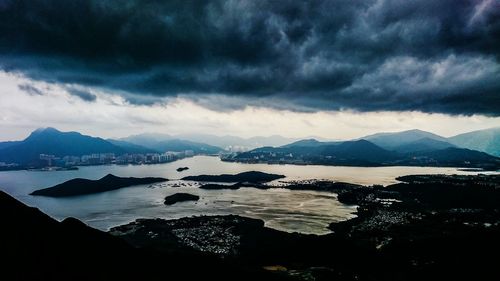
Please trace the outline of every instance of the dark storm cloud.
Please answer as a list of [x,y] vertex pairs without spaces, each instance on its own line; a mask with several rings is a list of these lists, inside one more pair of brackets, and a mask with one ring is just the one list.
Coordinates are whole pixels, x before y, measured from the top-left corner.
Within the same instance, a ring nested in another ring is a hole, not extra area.
[[295,110],[348,109],[363,111],[392,110],[414,110],[455,114],[475,114],[500,115],[500,3],[496,0],[452,0],[430,1],[426,0],[308,1],[229,1],[81,0],[0,0],[0,66],[7,71],[20,71],[35,79],[109,88],[126,92],[127,101],[141,103],[159,97],[185,95],[203,103],[223,100],[209,96],[227,97],[228,101],[210,105],[216,108],[225,103],[230,109],[250,104]]
[[78,89],[67,89],[67,92],[71,95],[79,98],[87,102],[93,102],[97,99],[96,95],[93,94],[87,91],[82,90]]

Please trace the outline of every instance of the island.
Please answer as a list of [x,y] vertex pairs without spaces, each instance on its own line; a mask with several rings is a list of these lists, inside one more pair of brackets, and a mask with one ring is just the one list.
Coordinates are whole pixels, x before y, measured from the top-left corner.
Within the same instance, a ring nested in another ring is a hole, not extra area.
[[98,180],[92,180],[80,178],[76,178],[54,186],[34,191],[30,195],[38,196],[57,197],[66,197],[84,195],[104,192],[137,185],[153,184],[159,182],[168,181],[167,179],[158,177],[147,177],[143,178],[125,177],[120,177],[110,174],[109,174]]
[[181,172],[189,169],[189,167],[180,167],[176,169],[177,172]]
[[273,174],[256,171],[251,171],[247,172],[244,172],[236,174],[207,175],[189,176],[182,178],[182,180],[196,181],[201,182],[212,182],[235,183],[239,183],[243,182],[252,183],[264,183],[283,178],[286,176],[283,175]]
[[172,195],[170,195],[165,197],[164,202],[165,205],[172,205],[179,202],[192,201],[198,201],[200,197],[199,196],[187,193],[176,193]]

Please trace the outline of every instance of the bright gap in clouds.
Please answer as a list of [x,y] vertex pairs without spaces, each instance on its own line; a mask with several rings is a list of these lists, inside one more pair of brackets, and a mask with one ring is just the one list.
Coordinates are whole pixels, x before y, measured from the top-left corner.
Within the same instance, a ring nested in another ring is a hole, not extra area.
[[61,85],[30,80],[20,75],[0,71],[0,141],[24,139],[30,132],[39,127],[54,127],[64,131],[78,131],[82,133],[105,138],[114,138],[147,132],[154,132],[170,134],[184,134],[197,133],[221,135],[234,135],[243,137],[281,135],[286,137],[301,138],[314,136],[330,139],[350,139],[378,132],[397,131],[412,129],[420,129],[447,136],[479,129],[500,126],[500,119],[477,115],[471,116],[453,116],[441,114],[429,114],[418,112],[374,112],[362,113],[350,111],[341,111],[295,112],[287,110],[278,110],[264,107],[248,106],[242,109],[223,112],[209,109],[183,96],[179,96],[141,105],[129,103],[123,94],[94,88],[83,88],[72,85]]

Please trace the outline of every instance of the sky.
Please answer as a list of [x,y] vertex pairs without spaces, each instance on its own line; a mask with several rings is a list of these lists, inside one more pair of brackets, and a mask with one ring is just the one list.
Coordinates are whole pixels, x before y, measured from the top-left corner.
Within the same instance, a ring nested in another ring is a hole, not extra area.
[[204,1],[74,0],[0,0],[0,140],[22,139],[37,127],[50,127],[104,137],[119,137],[146,132],[158,132],[171,134],[208,133],[219,135],[259,136],[280,135],[296,138],[315,136],[332,139],[350,139],[373,133],[417,128],[448,136],[474,130],[500,126],[500,0],[452,0],[430,1],[417,0],[315,1],[236,1],[208,0]]

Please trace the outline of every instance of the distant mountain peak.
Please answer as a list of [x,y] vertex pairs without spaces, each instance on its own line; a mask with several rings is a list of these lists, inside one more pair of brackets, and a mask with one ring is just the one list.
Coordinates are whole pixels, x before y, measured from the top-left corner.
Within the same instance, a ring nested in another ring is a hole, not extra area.
[[107,174],[107,175],[101,178],[101,180],[109,179],[113,179],[118,178],[118,177],[112,174]]
[[42,128],[38,128],[31,133],[45,133],[56,132],[60,133],[62,131],[57,130],[56,128],[50,127],[40,127]]
[[460,147],[472,149],[482,151],[496,156],[500,156],[500,127],[488,128],[490,129],[479,130],[457,135],[449,138],[450,142]]
[[409,144],[420,140],[424,138],[445,142],[447,142],[447,139],[443,137],[430,132],[425,131],[417,129],[413,129],[404,131],[391,133],[379,133],[367,136],[361,138],[369,141],[373,143],[386,149],[392,149],[399,146]]

